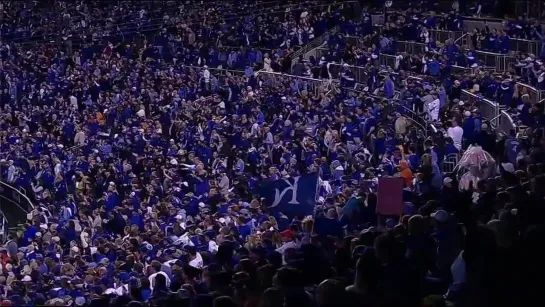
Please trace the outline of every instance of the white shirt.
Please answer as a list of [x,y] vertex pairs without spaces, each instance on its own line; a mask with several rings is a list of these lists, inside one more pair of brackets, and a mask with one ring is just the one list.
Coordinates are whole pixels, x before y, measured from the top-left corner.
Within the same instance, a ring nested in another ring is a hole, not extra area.
[[14,165],[10,165],[8,168],[8,182],[12,183],[15,179],[15,173],[16,169]]
[[58,163],[57,163],[54,168],[55,175],[57,175],[61,174],[62,170],[62,164]]
[[124,285],[122,286],[115,289],[117,290],[115,290],[117,294],[117,295],[121,296],[125,293],[128,293],[128,285]]
[[[182,244],[182,246],[188,245],[190,246],[194,246],[194,244],[189,238],[187,234],[188,233],[186,233],[179,238],[175,240],[173,244],[176,245]],[[182,228],[184,228],[183,226]]]
[[464,131],[462,130],[464,129],[459,126],[454,126],[456,127],[452,127],[448,128],[447,133],[448,136],[453,139],[454,143],[454,146],[458,149],[460,149],[462,145],[462,140]]
[[211,240],[210,242],[209,240],[209,252],[214,253],[216,253],[217,252],[219,247],[217,243],[215,241]]
[[266,138],[265,143],[270,145],[274,144],[274,140],[273,135],[271,132],[268,132],[266,136]]
[[169,260],[163,263],[163,265],[169,266],[170,267],[172,263],[174,263],[178,260],[176,259],[171,259],[173,260]]
[[428,106],[429,114],[432,121],[435,121],[439,119],[440,104],[440,100],[438,99],[434,99]]
[[250,134],[253,136],[257,136],[259,132],[259,127],[258,123],[254,123],[251,128],[251,130]]
[[221,193],[226,194],[227,194],[230,186],[230,181],[228,177],[227,176],[223,176],[225,177],[222,177],[219,183],[219,186],[221,190]]
[[189,264],[191,266],[200,269],[204,266],[202,257],[199,252],[198,254],[197,252],[196,257],[196,258],[190,261]]
[[293,248],[297,248],[297,245],[293,240],[282,245],[280,248],[276,249],[276,251],[282,254],[288,249]]
[[161,272],[157,272],[149,276],[148,281],[149,279],[150,285],[150,289],[153,290],[153,282],[155,278],[158,274],[165,276],[166,280],[166,286],[169,287],[171,281],[167,274],[165,272],[159,271]]
[[76,145],[80,145],[80,146],[85,144],[86,137],[84,132],[82,131],[78,131],[75,136],[74,139],[74,143],[76,143]]
[[461,284],[466,282],[466,273],[465,262],[463,258],[463,252],[462,250],[451,266],[451,272],[453,279],[453,284]]
[[77,109],[78,107],[78,102],[76,97],[72,95],[68,98],[70,99],[70,104],[72,108]]
[[272,69],[270,65],[271,65],[271,59],[269,58],[265,58],[264,61],[264,70],[268,71],[272,71]]

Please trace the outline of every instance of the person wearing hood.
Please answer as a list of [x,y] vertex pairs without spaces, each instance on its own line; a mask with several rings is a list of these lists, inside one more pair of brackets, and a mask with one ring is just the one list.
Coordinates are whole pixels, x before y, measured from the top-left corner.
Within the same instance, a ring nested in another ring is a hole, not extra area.
[[412,188],[413,182],[413,175],[412,171],[409,167],[407,161],[402,160],[399,165],[400,173],[400,177],[403,178],[406,187],[411,188]]

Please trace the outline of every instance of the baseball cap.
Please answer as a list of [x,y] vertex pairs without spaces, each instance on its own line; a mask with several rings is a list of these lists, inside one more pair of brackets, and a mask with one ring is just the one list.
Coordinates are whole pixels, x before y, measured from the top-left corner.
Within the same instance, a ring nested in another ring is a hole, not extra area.
[[75,305],[80,306],[84,306],[86,302],[85,298],[83,297],[77,297],[75,300]]
[[280,232],[281,237],[286,238],[292,239],[294,236],[293,232],[292,231],[288,229],[289,230],[287,230]]
[[449,218],[449,214],[445,211],[443,210],[439,210],[431,214],[431,217],[435,219],[437,222],[442,223],[447,222]]

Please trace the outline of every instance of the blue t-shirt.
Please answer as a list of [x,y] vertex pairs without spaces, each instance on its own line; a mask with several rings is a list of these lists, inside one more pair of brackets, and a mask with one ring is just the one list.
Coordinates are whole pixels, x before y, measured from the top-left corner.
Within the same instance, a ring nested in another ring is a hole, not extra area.
[[515,165],[517,161],[517,157],[519,152],[521,148],[520,143],[518,140],[514,139],[507,139],[505,143],[505,147],[507,152],[507,158],[509,162]]

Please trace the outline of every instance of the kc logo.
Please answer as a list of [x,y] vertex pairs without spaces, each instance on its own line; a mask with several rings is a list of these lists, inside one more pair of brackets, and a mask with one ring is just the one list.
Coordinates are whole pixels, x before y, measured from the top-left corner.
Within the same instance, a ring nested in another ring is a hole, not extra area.
[[290,191],[292,192],[291,200],[287,203],[296,205],[300,203],[297,200],[298,182],[300,178],[301,177],[296,177],[293,179],[293,183],[290,183],[290,181],[286,179],[283,179],[286,183],[288,186],[281,191],[281,193],[279,189],[275,189],[275,196],[274,201],[271,207],[272,208],[278,206],[287,192]]

